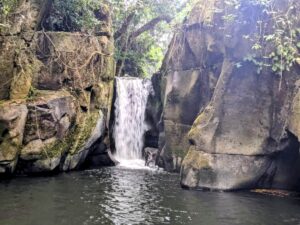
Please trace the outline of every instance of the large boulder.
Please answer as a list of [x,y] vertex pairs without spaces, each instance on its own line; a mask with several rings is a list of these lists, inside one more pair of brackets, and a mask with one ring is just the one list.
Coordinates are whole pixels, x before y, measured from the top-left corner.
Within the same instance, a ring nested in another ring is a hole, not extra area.
[[24,136],[24,143],[26,144],[30,142],[38,139],[42,140],[46,140],[52,138],[52,137],[63,138],[67,135],[72,122],[74,122],[76,114],[76,110],[75,101],[74,97],[67,92],[63,91],[59,91],[55,92],[51,91],[38,91],[36,98],[28,102],[28,107],[29,111],[27,119],[25,128],[26,132]]
[[103,4],[99,5],[99,9],[94,12],[99,23],[92,33],[76,32],[63,32],[69,29],[56,30],[50,25],[56,21],[54,14],[51,0],[18,0],[8,15],[0,15],[0,108],[0,174],[10,174],[17,173],[28,174],[63,171],[83,168],[89,161],[95,161],[92,155],[103,161],[96,166],[113,164],[109,156],[109,141],[107,141],[107,133],[112,101],[115,69],[115,64],[113,55],[114,45],[112,38],[112,26],[109,8]]
[[80,167],[85,162],[88,155],[92,153],[91,149],[97,142],[100,138],[104,136],[105,128],[105,118],[102,112],[100,110],[99,113],[99,117],[97,121],[96,125],[94,129],[91,133],[89,133],[87,141],[84,142],[83,146],[79,147],[79,149],[75,151],[73,148],[73,151],[68,154],[63,165],[63,170],[66,171],[73,170]]
[[11,174],[15,171],[18,159],[18,156],[23,142],[26,119],[28,112],[27,106],[21,103],[20,104],[9,102],[7,102],[0,105],[0,174],[7,174],[7,175]]
[[[208,103],[211,98],[218,77],[218,73],[222,64],[222,54],[211,47],[212,43],[208,47],[199,43],[207,43],[211,38],[200,30],[195,24],[194,18],[189,18],[183,28],[183,32],[175,35],[171,43],[162,67],[162,76],[161,81],[163,109],[162,126],[165,128],[161,130],[160,138],[161,148],[161,156],[164,166],[167,170],[179,172],[182,160],[186,154],[189,143],[187,138],[187,134],[198,114]],[[202,64],[203,59],[207,64],[205,69]]]
[[[29,142],[21,148],[20,157],[20,161],[18,169],[19,173],[31,174],[40,173],[50,173],[62,171],[67,171],[89,167],[86,161],[91,161],[94,154],[98,147],[102,146],[102,142],[106,134],[106,118],[101,110],[97,112],[84,113],[76,112],[75,119],[72,111],[65,112],[60,120],[49,120],[54,117],[48,116],[49,115],[54,112],[49,110],[48,115],[45,111],[36,118],[38,124],[42,124],[36,127],[26,128],[34,132],[27,134]],[[106,161],[101,163],[97,166],[114,165],[109,156],[108,155],[107,146],[104,146],[107,148],[103,149],[102,156]],[[64,110],[62,107],[61,109],[55,112],[58,114]],[[63,106],[69,106],[65,102]],[[28,120],[30,125],[33,121]],[[68,110],[72,110],[71,106]],[[24,143],[26,143],[24,138]]]
[[[165,76],[166,83],[164,107],[164,132],[162,136],[164,145],[163,150],[163,157],[169,158],[169,168],[175,169],[183,158],[181,170],[181,183],[183,187],[194,188],[228,190],[251,188],[281,188],[292,189],[299,185],[300,167],[299,161],[298,122],[298,109],[299,97],[297,83],[300,71],[298,63],[291,64],[287,71],[276,72],[276,58],[268,61],[264,56],[256,42],[258,35],[262,35],[257,29],[260,23],[267,31],[265,39],[275,32],[273,24],[273,18],[261,4],[243,0],[232,3],[222,0],[198,1],[182,28],[182,32],[175,35],[164,63],[167,72]],[[287,1],[275,1],[274,12],[289,10]],[[299,2],[292,1],[291,18],[299,13]],[[274,42],[266,41],[262,47],[271,54],[274,49]],[[273,68],[267,65],[272,64]]]

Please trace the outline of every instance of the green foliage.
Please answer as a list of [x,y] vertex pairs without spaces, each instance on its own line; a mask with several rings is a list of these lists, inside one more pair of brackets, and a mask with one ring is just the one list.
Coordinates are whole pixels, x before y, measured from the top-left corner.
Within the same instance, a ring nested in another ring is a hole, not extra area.
[[[177,23],[182,23],[182,21],[190,11],[192,7],[188,0],[183,1],[181,0],[139,0],[135,1],[117,0],[112,0],[110,1],[113,11],[113,22],[114,30],[117,31],[122,25],[126,19],[130,14],[134,13],[134,18],[126,31],[120,39],[115,42],[116,48],[116,52],[115,57],[117,62],[125,61],[121,74],[127,74],[133,76],[149,77],[161,67],[162,60],[172,36],[175,28],[176,30]],[[160,16],[167,16],[172,19],[172,23],[161,22],[152,29],[148,30],[138,37],[124,49],[124,43],[132,41],[133,40],[129,40],[130,35],[145,24],[155,18]]]
[[[59,0],[53,0],[53,2],[50,16],[43,23],[43,27],[48,30],[63,31],[83,31],[88,33],[102,22],[97,17],[97,11],[103,3],[108,4],[111,12],[113,24],[113,29],[116,33],[120,29],[131,15],[134,15],[127,27],[122,33],[122,37],[115,41],[115,58],[121,69],[120,75],[127,74],[134,76],[148,76],[157,71],[160,67],[162,62],[163,56],[166,51],[173,32],[175,23],[180,22],[186,14],[191,8],[191,4],[187,4],[188,0],[134,0],[130,1],[126,0]],[[174,22],[169,24],[162,21],[155,25],[153,29],[146,30],[136,38],[129,40],[131,34],[153,19],[162,16],[166,16],[172,18]]]
[[101,0],[53,0],[52,8],[52,12],[46,22],[48,29],[62,31],[84,31],[82,30],[88,31],[92,29],[99,24],[99,20],[96,17],[96,12],[100,7],[103,1]]
[[257,72],[260,73],[265,68],[271,68],[272,71],[282,76],[284,71],[289,71],[299,57],[300,42],[299,15],[297,15],[297,7],[300,6],[298,2],[294,0],[285,0],[284,5],[288,8],[284,8],[278,4],[279,0],[226,0],[225,3],[230,8],[235,10],[226,10],[225,15],[223,19],[225,23],[243,23],[243,21],[238,20],[238,14],[243,6],[261,11],[261,14],[256,23],[257,31],[254,35],[244,35],[243,38],[251,43],[253,52],[248,55],[244,60],[252,62],[258,67]]
[[18,0],[2,0],[0,3],[0,14],[6,16],[17,6]]
[[16,8],[18,4],[18,0],[1,0],[0,3],[0,33],[4,27],[4,29],[9,28],[10,28],[10,25],[7,19],[11,12]]
[[[296,59],[299,55],[299,52],[297,48],[297,44],[299,40],[299,29],[297,28],[297,24],[299,20],[298,15],[294,15],[294,10],[296,6],[293,1],[287,1],[288,7],[286,11],[282,11],[274,8],[274,0],[253,0],[254,4],[261,6],[263,8],[263,12],[271,18],[274,24],[273,27],[274,28],[272,32],[261,32],[257,35],[256,42],[252,48],[258,51],[264,46],[272,46],[273,51],[269,52],[266,50],[260,53],[262,57],[270,63],[260,63],[260,67],[271,67],[274,72],[282,76],[283,71],[290,71],[290,69],[295,63]],[[263,27],[267,22],[263,21],[257,21],[257,27]]]

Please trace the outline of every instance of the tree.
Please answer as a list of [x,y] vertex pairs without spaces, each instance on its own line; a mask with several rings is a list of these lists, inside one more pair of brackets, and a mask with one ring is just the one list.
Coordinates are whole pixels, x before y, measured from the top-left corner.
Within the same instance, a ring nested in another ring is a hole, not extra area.
[[[115,58],[117,62],[117,75],[120,76],[127,74],[134,76],[149,76],[158,70],[172,35],[172,29],[177,22],[181,22],[181,20],[187,13],[187,7],[192,0],[66,0],[49,0],[47,15],[45,15],[40,25],[41,29],[56,31],[79,32],[93,33],[95,29],[101,22],[97,14],[103,3],[109,6],[112,13],[112,17],[115,43],[116,48],[115,53]],[[12,8],[16,5],[19,0],[2,0],[0,7],[1,15],[7,16]],[[7,25],[0,23],[0,28]]]
[[174,25],[174,21],[178,22],[178,16],[187,6],[187,1],[177,0],[138,0],[134,1],[116,0],[111,0],[110,3],[114,12],[114,18],[113,18],[115,33],[114,35],[116,47],[117,77],[126,74],[133,76],[149,76],[158,70],[160,66],[172,34],[172,28]]

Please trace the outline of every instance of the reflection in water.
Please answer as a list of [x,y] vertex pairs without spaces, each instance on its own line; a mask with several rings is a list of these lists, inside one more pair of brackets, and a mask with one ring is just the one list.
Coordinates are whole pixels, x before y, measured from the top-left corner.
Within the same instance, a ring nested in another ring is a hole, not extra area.
[[300,200],[292,198],[280,198],[248,193],[222,193],[187,191],[180,189],[177,174],[171,174],[149,170],[132,170],[121,168],[108,168],[104,169],[63,174],[56,177],[36,178],[20,178],[10,181],[1,181],[0,186],[0,225],[61,225],[124,224],[170,224],[175,225],[179,224],[212,225],[267,225],[300,224]]
[[[146,213],[151,211],[150,209],[153,203],[157,202],[158,200],[156,195],[151,196],[151,194],[149,191],[149,184],[147,184],[146,177],[141,175],[136,176],[136,172],[132,170],[126,171],[119,170],[117,174],[115,173],[112,174],[112,179],[111,188],[106,190],[104,194],[106,198],[103,205],[105,211],[110,212],[106,217],[116,224],[127,224],[129,221],[137,223],[142,223],[145,221],[149,221],[151,215]],[[154,186],[152,190],[154,193],[157,191]]]

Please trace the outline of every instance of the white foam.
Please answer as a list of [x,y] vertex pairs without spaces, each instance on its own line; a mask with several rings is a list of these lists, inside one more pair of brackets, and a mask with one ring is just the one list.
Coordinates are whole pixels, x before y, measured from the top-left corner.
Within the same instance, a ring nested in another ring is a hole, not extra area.
[[152,85],[150,80],[146,80],[135,78],[121,77],[123,78],[116,78],[116,92],[117,94],[115,104],[115,116],[114,135],[116,151],[115,157],[120,163],[119,167],[124,167],[132,169],[151,169],[145,166],[142,152],[144,145],[144,134],[149,129],[145,120],[145,114],[148,97],[152,90],[153,90]]
[[141,159],[126,160],[122,159],[117,159],[119,162],[118,167],[129,169],[146,170],[157,171],[158,169],[158,167],[151,167],[145,166],[145,161]]

